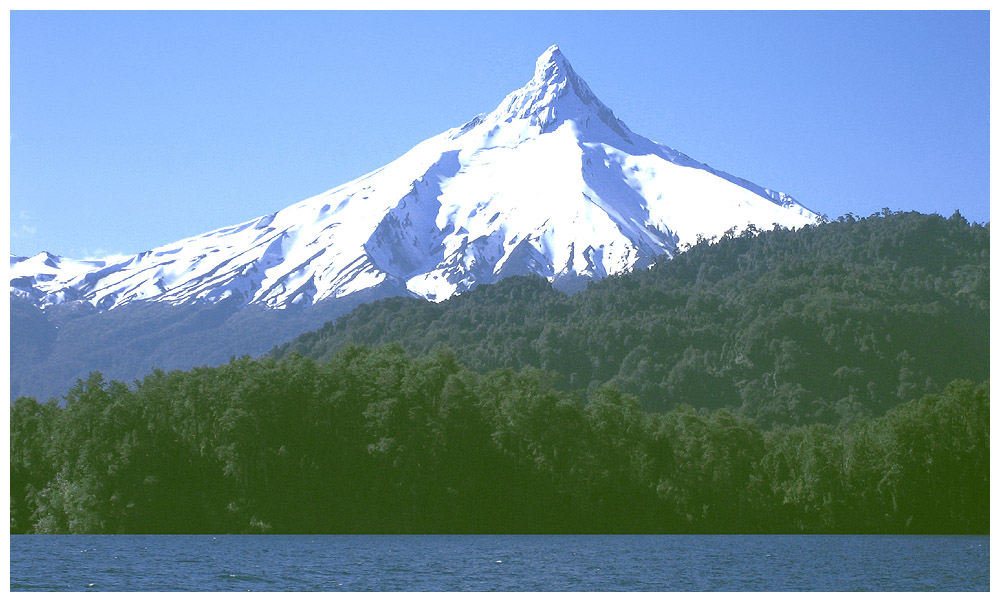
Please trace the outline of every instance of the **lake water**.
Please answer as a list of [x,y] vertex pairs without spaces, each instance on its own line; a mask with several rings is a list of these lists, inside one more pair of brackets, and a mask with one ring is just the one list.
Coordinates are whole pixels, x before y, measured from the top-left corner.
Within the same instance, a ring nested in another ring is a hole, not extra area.
[[109,535],[23,536],[11,536],[11,591],[964,591],[989,589],[989,536],[637,535],[426,535],[420,536],[294,535]]

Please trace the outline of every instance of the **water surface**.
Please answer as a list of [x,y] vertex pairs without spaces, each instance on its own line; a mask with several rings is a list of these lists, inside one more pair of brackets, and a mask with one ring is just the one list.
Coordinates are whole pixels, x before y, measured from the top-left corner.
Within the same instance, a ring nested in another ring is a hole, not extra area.
[[19,535],[11,537],[11,591],[969,591],[989,590],[989,536],[726,535],[468,535],[369,536],[347,535],[139,535]]

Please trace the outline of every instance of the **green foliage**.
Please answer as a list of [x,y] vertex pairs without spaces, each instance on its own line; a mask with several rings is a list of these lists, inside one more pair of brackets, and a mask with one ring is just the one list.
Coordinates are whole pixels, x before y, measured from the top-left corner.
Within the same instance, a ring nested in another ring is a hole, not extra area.
[[557,373],[556,388],[592,392],[606,384],[636,397],[646,411],[663,411],[684,405],[711,410],[726,407],[761,424],[839,424],[884,414],[888,409],[960,378],[981,381],[989,375],[989,226],[970,224],[960,217],[884,212],[866,219],[846,218],[801,230],[748,231],[694,247],[649,269],[597,281],[570,297],[557,291],[541,278],[513,277],[437,304],[414,299],[388,299],[368,304],[273,351],[278,358],[294,351],[318,359],[329,358],[344,345],[400,343],[409,353],[423,354],[443,345],[450,348],[474,371],[538,368]]
[[322,363],[294,353],[280,360],[240,358],[215,368],[153,373],[131,388],[95,373],[67,392],[65,408],[22,397],[11,406],[11,531],[45,533],[286,532],[988,532],[988,386],[955,381],[942,392],[899,406],[881,418],[860,420],[849,426],[780,426],[763,432],[756,423],[725,408],[709,412],[683,407],[659,414],[644,414],[636,398],[606,385],[585,397],[553,388],[557,375],[535,369],[478,374],[463,367],[449,350],[411,358],[398,345],[375,349],[349,345]]

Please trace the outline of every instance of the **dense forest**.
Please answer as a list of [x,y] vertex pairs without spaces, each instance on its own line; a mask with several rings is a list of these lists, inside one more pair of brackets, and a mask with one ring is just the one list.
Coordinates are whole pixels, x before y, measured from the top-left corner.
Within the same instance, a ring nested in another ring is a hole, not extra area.
[[537,278],[511,278],[438,304],[406,298],[373,302],[258,359],[243,356],[220,366],[152,373],[129,386],[94,373],[67,392],[61,403],[21,397],[11,405],[10,474],[11,532],[171,532],[804,532],[989,533],[989,227],[937,216],[886,213],[865,219],[846,218],[801,230],[751,231],[700,244],[647,270],[598,281],[570,296]]
[[446,351],[412,359],[397,345],[374,350],[352,345],[322,363],[294,354],[280,360],[242,358],[216,368],[152,373],[134,388],[93,375],[68,393],[66,408],[21,397],[11,408],[11,532],[63,533],[260,532],[988,532],[989,385],[956,380],[941,392],[898,406],[880,418],[859,420],[848,426],[780,426],[765,430],[725,408],[703,413],[684,406],[665,413],[644,413],[635,398],[604,386],[586,397],[552,388],[550,374],[534,369],[478,374],[464,368]]
[[646,411],[665,411],[682,404],[709,409],[727,407],[762,424],[846,424],[858,418],[876,417],[898,404],[941,389],[954,378],[982,381],[989,377],[989,225],[969,224],[963,217],[885,212],[862,220],[848,215],[834,222],[797,230],[747,231],[697,245],[648,269],[596,281],[575,295],[565,295],[540,278],[510,278],[492,286],[483,286],[438,304],[415,299],[393,298],[368,304],[273,351],[278,358],[293,351],[323,360],[348,343],[377,346],[398,341],[409,353],[424,354],[443,346],[453,350],[471,370],[480,371],[531,366],[558,373],[557,388],[593,392],[606,384],[637,397]]

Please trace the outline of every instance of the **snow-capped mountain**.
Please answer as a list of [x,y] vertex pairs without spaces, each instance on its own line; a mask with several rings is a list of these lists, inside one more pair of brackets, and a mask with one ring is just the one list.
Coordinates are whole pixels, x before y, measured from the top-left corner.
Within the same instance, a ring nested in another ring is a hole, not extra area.
[[76,299],[106,310],[143,299],[178,304],[194,301],[215,302],[232,297],[241,303],[277,308],[306,306],[389,283],[426,299],[442,300],[464,290],[514,274],[538,274],[566,287],[583,278],[597,278],[648,265],[656,255],[673,255],[679,245],[749,225],[802,227],[818,217],[789,197],[708,167],[674,150],[635,134],[596,97],[555,45],[540,55],[530,82],[507,96],[495,110],[421,143],[396,160],[364,176],[275,213],[127,257],[90,261],[72,260],[44,253],[28,258],[11,256],[11,292],[41,308]]

